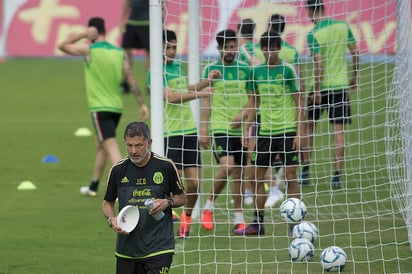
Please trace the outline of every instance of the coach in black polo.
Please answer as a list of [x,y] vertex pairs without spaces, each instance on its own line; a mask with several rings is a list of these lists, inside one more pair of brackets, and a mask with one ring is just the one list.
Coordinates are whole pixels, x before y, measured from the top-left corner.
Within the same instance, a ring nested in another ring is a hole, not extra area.
[[[179,207],[186,203],[186,195],[176,168],[173,162],[150,151],[152,141],[148,126],[142,122],[132,122],[125,128],[124,139],[128,155],[112,167],[109,173],[103,207],[103,213],[112,229],[118,233],[115,254],[117,259],[116,268],[116,273],[121,274],[150,273],[168,273],[171,265],[174,252],[174,238],[172,214],[172,207]],[[114,206],[118,197],[119,210],[128,205],[139,207],[140,219],[135,229],[128,234],[119,227],[116,220]],[[154,207],[149,211],[143,203],[148,199],[153,199]],[[151,216],[161,211],[165,213],[161,220],[157,221]]]

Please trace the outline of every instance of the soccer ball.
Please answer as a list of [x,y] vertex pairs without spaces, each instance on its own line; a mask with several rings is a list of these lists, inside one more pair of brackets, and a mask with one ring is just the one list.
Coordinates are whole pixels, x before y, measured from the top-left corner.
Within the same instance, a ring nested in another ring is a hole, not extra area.
[[293,237],[296,238],[305,238],[314,243],[314,241],[318,238],[319,234],[317,229],[315,225],[312,223],[308,221],[304,221],[294,226],[293,231]]
[[329,271],[327,272],[336,271],[341,271],[345,268],[347,256],[343,249],[337,246],[331,246],[325,249],[324,249],[320,256],[320,262],[324,270]]
[[305,218],[307,213],[305,204],[300,200],[296,198],[289,198],[285,200],[284,200],[280,206],[280,216],[282,220],[289,224],[295,224],[301,222]]
[[291,243],[288,249],[288,252],[290,257],[292,261],[296,262],[309,261],[313,258],[314,254],[314,245],[308,240],[304,238],[295,238]]

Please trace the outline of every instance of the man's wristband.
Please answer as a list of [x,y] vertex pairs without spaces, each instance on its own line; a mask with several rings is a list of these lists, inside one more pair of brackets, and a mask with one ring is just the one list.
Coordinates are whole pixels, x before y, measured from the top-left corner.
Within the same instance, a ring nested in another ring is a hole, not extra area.
[[168,207],[172,208],[174,205],[174,200],[173,199],[169,197],[170,198],[167,198],[168,203]]
[[112,227],[112,221],[110,220],[114,217],[108,217],[107,220],[107,224],[110,226],[108,227]]

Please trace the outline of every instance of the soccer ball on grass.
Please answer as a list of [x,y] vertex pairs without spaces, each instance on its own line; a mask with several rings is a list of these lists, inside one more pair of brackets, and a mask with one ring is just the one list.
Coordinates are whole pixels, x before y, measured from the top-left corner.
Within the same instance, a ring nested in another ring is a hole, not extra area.
[[280,206],[280,216],[282,220],[289,224],[296,224],[304,220],[306,216],[307,212],[306,207],[302,200],[295,198],[287,198],[289,199],[284,200]]
[[319,234],[317,229],[315,225],[312,223],[308,221],[304,221],[294,226],[293,231],[293,237],[296,238],[305,238],[314,243],[314,241],[318,238]]
[[296,262],[309,261],[313,258],[314,254],[314,245],[308,240],[304,238],[295,238],[291,243],[288,249],[288,252],[290,257],[292,261]]
[[345,267],[347,258],[346,254],[343,249],[337,246],[330,246],[323,250],[323,251],[320,256],[320,262],[324,270],[328,272],[337,271],[342,271]]

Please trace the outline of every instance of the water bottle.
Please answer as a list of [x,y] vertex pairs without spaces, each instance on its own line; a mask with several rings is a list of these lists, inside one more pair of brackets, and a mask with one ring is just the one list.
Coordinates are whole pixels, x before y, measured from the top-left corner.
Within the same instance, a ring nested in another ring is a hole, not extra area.
[[[164,216],[166,214],[162,211],[159,212],[151,216],[153,217],[156,221],[157,221],[161,220]],[[147,208],[149,212],[150,210],[153,206],[154,205],[154,201],[151,199],[147,199],[144,204]]]

